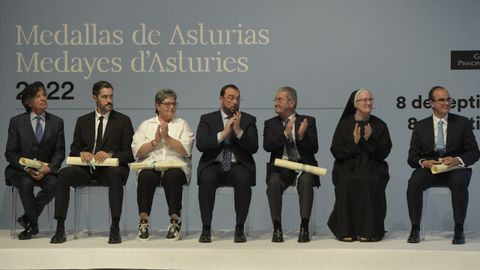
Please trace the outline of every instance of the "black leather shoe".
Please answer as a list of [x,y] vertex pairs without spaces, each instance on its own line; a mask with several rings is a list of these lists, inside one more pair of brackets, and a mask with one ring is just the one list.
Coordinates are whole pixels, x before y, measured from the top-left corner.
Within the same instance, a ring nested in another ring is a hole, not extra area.
[[33,238],[31,237],[39,233],[38,225],[33,225],[29,224],[25,230],[18,234],[18,239],[21,240],[27,240]]
[[21,216],[17,218],[17,223],[23,227],[25,230],[28,227],[29,223],[28,218],[24,215]]
[[278,243],[283,242],[284,242],[284,240],[282,230],[278,229],[274,229],[274,231],[272,237],[272,242]]
[[452,239],[452,244],[456,245],[465,244],[465,237],[463,231],[458,232],[454,233],[453,240]]
[[409,236],[407,240],[407,243],[419,243],[420,241],[420,233],[419,229],[412,229]]
[[301,228],[300,231],[297,242],[302,243],[310,242],[309,231],[307,229],[303,228]]
[[208,243],[212,242],[211,237],[211,231],[209,230],[202,230],[202,232],[200,236],[199,241],[201,243]]
[[246,237],[244,233],[244,229],[242,228],[238,228],[238,226],[235,230],[234,238],[234,242],[237,243],[243,243],[247,241]]
[[109,244],[118,244],[122,242],[122,241],[119,230],[112,230],[111,228],[108,243]]
[[66,235],[64,230],[58,230],[54,233],[56,234],[51,238],[50,243],[53,244],[58,244],[66,242]]

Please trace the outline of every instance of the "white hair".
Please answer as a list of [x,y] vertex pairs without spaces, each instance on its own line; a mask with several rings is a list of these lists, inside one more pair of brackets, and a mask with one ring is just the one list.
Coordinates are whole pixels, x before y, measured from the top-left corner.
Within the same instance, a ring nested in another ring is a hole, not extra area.
[[358,95],[362,92],[368,92],[373,98],[373,95],[371,91],[372,90],[370,90],[366,88],[360,88],[356,93],[354,99],[354,108],[357,108],[357,101]]

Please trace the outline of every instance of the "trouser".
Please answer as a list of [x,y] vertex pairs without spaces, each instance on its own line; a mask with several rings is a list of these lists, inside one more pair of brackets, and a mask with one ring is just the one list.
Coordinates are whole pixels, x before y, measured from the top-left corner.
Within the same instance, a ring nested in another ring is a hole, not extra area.
[[137,201],[139,213],[146,213],[150,216],[154,196],[157,186],[161,185],[164,189],[166,199],[168,208],[168,215],[176,214],[180,217],[182,206],[182,188],[187,182],[185,173],[180,169],[170,169],[164,172],[164,173],[150,169],[144,170],[141,171],[138,176],[137,195]]

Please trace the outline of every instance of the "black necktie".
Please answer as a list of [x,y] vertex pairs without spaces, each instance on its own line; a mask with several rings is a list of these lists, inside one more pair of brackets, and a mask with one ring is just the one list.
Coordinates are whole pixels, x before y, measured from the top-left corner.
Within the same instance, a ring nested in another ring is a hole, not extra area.
[[96,141],[95,152],[98,152],[103,140],[103,122],[104,116],[100,116],[99,118],[99,122],[97,130],[97,136]]

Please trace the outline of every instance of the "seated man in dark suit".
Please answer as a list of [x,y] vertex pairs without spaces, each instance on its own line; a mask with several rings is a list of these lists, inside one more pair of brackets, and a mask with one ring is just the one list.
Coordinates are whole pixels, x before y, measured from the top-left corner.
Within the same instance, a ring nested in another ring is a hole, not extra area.
[[297,98],[296,90],[291,87],[286,86],[277,90],[274,102],[275,111],[278,115],[265,121],[264,126],[264,148],[267,152],[271,152],[270,162],[267,166],[267,193],[274,230],[272,238],[272,242],[283,242],[283,237],[281,221],[282,199],[283,192],[296,181],[296,186],[299,196],[301,221],[298,242],[309,242],[309,224],[313,203],[313,186],[320,187],[320,181],[318,176],[308,173],[302,173],[298,179],[295,171],[283,168],[273,166],[273,163],[276,158],[289,160],[315,166],[318,165],[314,155],[318,150],[318,142],[316,124],[315,118],[305,115],[296,114]]
[[[5,175],[18,190],[25,213],[17,219],[18,223],[26,229],[17,236],[21,240],[29,239],[38,233],[38,218],[44,208],[54,197],[57,178],[56,174],[65,157],[64,123],[62,119],[45,111],[48,106],[45,88],[42,83],[36,82],[27,86],[21,95],[22,103],[25,108],[26,112],[11,118],[8,130],[8,135],[5,156],[9,164],[5,171]],[[20,157],[35,159],[41,162],[41,166],[38,170],[26,167],[19,163]],[[33,192],[35,184],[42,189],[35,196]]]
[[[465,244],[465,239],[463,229],[468,203],[468,187],[472,172],[468,167],[479,159],[480,153],[472,128],[472,123],[465,117],[450,113],[451,99],[447,90],[440,86],[435,86],[430,91],[428,95],[433,112],[433,116],[428,117],[416,123],[412,134],[408,159],[408,163],[414,170],[408,183],[407,198],[410,219],[412,227],[407,243],[419,243],[421,238],[419,234],[423,200],[423,191],[433,186],[445,186],[450,189],[452,196],[452,204],[455,226],[452,244]],[[443,164],[450,167],[457,166],[462,168],[438,174],[432,174],[431,167],[438,164]]]
[[234,84],[223,86],[220,92],[220,110],[202,115],[199,124],[196,135],[197,140],[196,145],[198,149],[202,154],[197,171],[199,190],[199,203],[203,226],[199,242],[206,243],[211,242],[211,228],[212,214],[214,207],[216,189],[221,186],[232,186],[234,190],[234,195],[236,219],[234,242],[246,242],[244,231],[244,224],[248,214],[251,197],[251,186],[255,186],[255,163],[252,155],[258,151],[258,136],[255,116],[239,111],[240,99],[240,91]]
[[113,110],[113,88],[111,84],[105,81],[99,81],[92,86],[93,99],[96,103],[96,110],[78,118],[76,123],[70,156],[79,156],[85,164],[93,159],[100,163],[109,158],[118,158],[120,166],[116,167],[103,167],[98,166],[94,169],[87,166],[70,166],[62,169],[59,174],[56,192],[55,211],[55,218],[57,222],[56,234],[51,238],[51,243],[62,243],[66,241],[65,229],[64,225],[68,208],[70,195],[70,186],[76,186],[89,185],[92,181],[96,181],[100,184],[109,187],[109,201],[112,219],[108,244],[121,243],[119,228],[123,198],[123,185],[127,182],[129,171],[128,163],[134,160],[131,148],[133,129],[130,117]]

